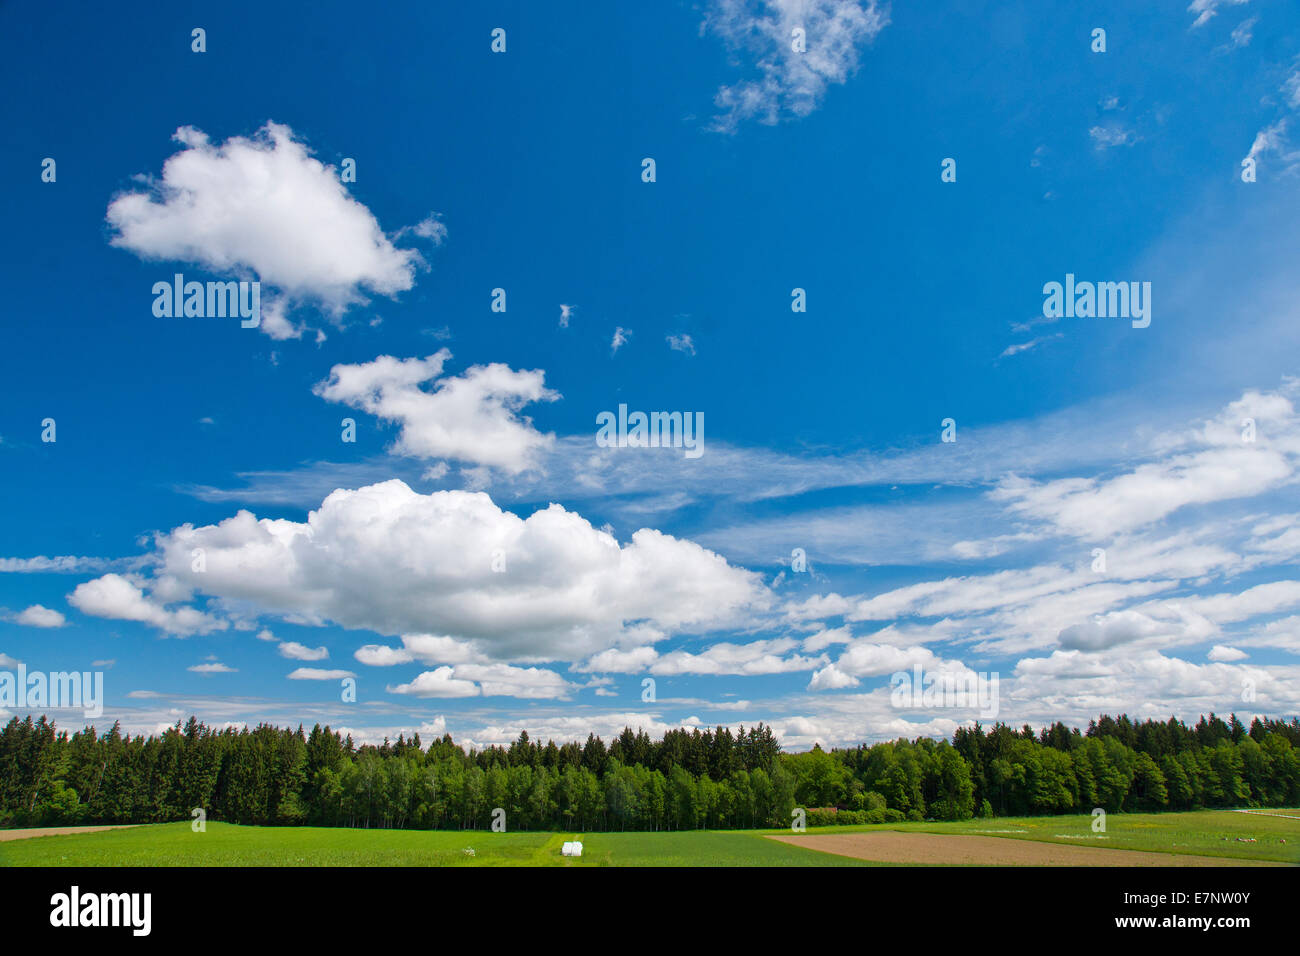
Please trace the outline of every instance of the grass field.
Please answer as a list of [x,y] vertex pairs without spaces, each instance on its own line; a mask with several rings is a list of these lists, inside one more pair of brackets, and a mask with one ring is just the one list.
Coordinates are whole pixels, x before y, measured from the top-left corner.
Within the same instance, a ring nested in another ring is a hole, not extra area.
[[[49,836],[0,843],[0,865],[13,866],[449,866],[624,865],[777,866],[858,865],[858,861],[777,843],[755,832],[723,831],[576,834],[369,830],[326,828],[259,828],[209,822],[205,834],[192,833],[188,822],[71,835]],[[584,856],[580,859],[561,857],[561,843],[575,838],[584,841]]]
[[[188,822],[77,834],[37,837],[0,843],[0,866],[559,866],[865,866],[873,863],[767,839],[770,834],[790,835],[790,830],[597,833],[591,834],[359,830],[323,828],[259,828],[209,822],[205,834],[193,833]],[[911,823],[866,827],[815,828],[809,834],[893,831],[977,835],[1039,842],[1250,860],[1300,864],[1300,811],[1277,811],[1278,815],[1204,811],[1192,813],[1110,815],[1106,834],[1093,834],[1090,816],[1011,818],[943,823]],[[559,854],[562,842],[577,838],[584,842],[584,857],[568,860]]]

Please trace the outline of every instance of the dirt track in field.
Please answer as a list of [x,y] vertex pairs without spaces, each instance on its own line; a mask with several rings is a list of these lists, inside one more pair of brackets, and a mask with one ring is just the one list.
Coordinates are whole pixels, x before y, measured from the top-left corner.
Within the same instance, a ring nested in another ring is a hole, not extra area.
[[774,840],[819,851],[875,862],[905,864],[1023,866],[1225,866],[1282,865],[1270,862],[1045,843],[1026,840],[982,836],[883,831],[870,833],[817,834],[770,836]]
[[102,826],[81,826],[42,828],[8,829],[0,830],[0,842],[16,840],[34,837],[87,833],[137,826],[139,825],[104,825]]

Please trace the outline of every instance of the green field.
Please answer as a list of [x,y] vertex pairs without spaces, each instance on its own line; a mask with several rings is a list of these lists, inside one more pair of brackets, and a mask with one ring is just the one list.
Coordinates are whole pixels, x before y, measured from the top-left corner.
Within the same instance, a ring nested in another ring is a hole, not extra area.
[[[0,843],[0,866],[526,866],[545,865],[686,866],[836,866],[873,864],[768,840],[765,835],[790,831],[711,831],[569,834],[526,832],[361,830],[329,828],[261,828],[209,822],[205,833],[193,833],[188,822],[80,834],[47,836]],[[884,830],[996,836],[1022,840],[1300,864],[1300,817],[1206,811],[1191,813],[1111,814],[1105,835],[1093,833],[1089,816],[1010,818],[943,823],[889,824],[877,827],[835,827],[811,829],[809,834],[880,831]],[[560,856],[561,843],[576,838],[584,842],[584,856],[579,860]],[[1238,842],[1237,837],[1252,837],[1256,842]]]
[[[751,831],[632,832],[622,833],[570,834],[527,832],[361,830],[334,828],[263,828],[209,822],[205,833],[193,833],[188,822],[74,835],[47,836],[0,843],[0,865],[15,866],[448,866],[625,865],[778,866],[857,865],[858,861],[777,843]],[[560,856],[563,841],[581,838],[585,851],[581,860]]]

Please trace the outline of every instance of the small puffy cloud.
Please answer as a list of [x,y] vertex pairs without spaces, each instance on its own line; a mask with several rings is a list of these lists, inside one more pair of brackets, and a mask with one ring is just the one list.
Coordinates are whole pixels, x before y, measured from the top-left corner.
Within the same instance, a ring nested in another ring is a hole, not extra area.
[[446,458],[500,468],[514,475],[532,466],[537,455],[554,444],[554,434],[540,434],[519,412],[526,404],[559,399],[559,394],[545,387],[542,370],[516,371],[501,363],[471,367],[463,375],[442,377],[443,367],[452,354],[444,348],[432,356],[402,360],[386,355],[367,363],[333,366],[328,379],[316,385],[313,392],[327,401],[344,404],[400,425],[401,433],[389,452],[416,458]]
[[393,237],[399,238],[408,234],[412,234],[420,238],[428,240],[436,246],[441,244],[446,239],[448,232],[446,225],[441,220],[441,215],[433,212],[429,216],[414,226],[401,227]]
[[370,666],[393,666],[409,663],[414,660],[413,654],[404,648],[394,648],[389,646],[372,644],[363,646],[354,652],[355,659],[361,663]]
[[429,665],[475,663],[487,663],[487,657],[478,650],[472,642],[461,641],[451,637],[424,634],[402,635],[403,646],[399,648],[383,645],[370,644],[359,648],[353,655],[359,662],[372,666],[390,666],[417,661]]
[[311,648],[297,642],[289,642],[283,642],[279,645],[278,652],[281,656],[294,660],[309,661],[319,661],[329,658],[329,650],[323,646],[315,648]]
[[631,330],[625,329],[617,326],[611,342],[611,354],[616,354],[619,349],[627,342],[632,333]]
[[657,675],[764,675],[811,670],[826,661],[824,655],[814,658],[793,654],[785,655],[800,643],[789,637],[740,644],[721,642],[712,644],[699,653],[692,653],[680,650],[659,656],[650,666],[650,672]]
[[653,647],[645,646],[628,650],[612,648],[594,655],[576,670],[587,673],[619,673],[632,674],[646,671],[659,655]]
[[391,685],[386,688],[389,693],[422,697],[447,698],[460,698],[480,696],[482,691],[474,681],[454,678],[452,666],[443,666],[431,671],[424,672],[408,683],[395,685]]
[[[351,305],[367,302],[367,292],[391,297],[413,286],[415,273],[424,263],[416,251],[395,248],[369,209],[351,196],[334,171],[313,157],[288,126],[269,122],[252,137],[235,136],[218,145],[194,127],[180,127],[173,137],[183,148],[165,161],[160,178],[150,181],[150,190],[120,194],[109,204],[106,219],[114,234],[110,242],[145,259],[193,263],[215,274],[254,275],[276,295],[273,303],[263,296],[263,330],[280,339],[302,334],[285,317],[284,310],[295,304],[316,304],[338,317]],[[436,218],[415,228],[440,241]]]
[[502,663],[487,664],[463,664],[439,667],[432,671],[423,672],[410,682],[388,687],[390,693],[423,697],[444,697],[501,696],[530,699],[568,699],[577,687],[552,670],[536,667],[519,667]]
[[1214,645],[1207,655],[1208,659],[1215,662],[1232,662],[1242,660],[1248,657],[1247,653],[1237,648],[1223,645]]
[[935,671],[952,671],[955,665],[942,660],[927,648],[921,646],[901,647],[860,638],[852,641],[834,663],[838,673],[855,677],[875,677],[910,670],[916,666]]
[[141,588],[126,578],[114,572],[79,585],[68,597],[69,603],[85,614],[110,619],[135,621],[155,627],[168,634],[186,636],[228,629],[228,623],[191,607],[181,607],[171,611],[154,598],[146,596]]
[[692,337],[688,334],[670,335],[665,338],[671,350],[683,352],[693,356],[697,353]]
[[287,675],[287,679],[296,680],[335,681],[357,676],[352,672],[338,669],[325,669],[302,667],[294,670]]
[[1,652],[0,653],[0,668],[10,669],[17,668],[22,662]]
[[188,667],[189,671],[202,674],[220,674],[237,672],[237,668],[232,668],[225,664],[218,661],[211,661]]
[[559,326],[562,328],[568,328],[573,312],[578,306],[564,304],[559,304],[560,311]]
[[567,699],[577,688],[553,670],[536,667],[519,667],[501,663],[487,664],[465,664],[453,666],[454,676],[478,682],[484,696],[506,696],[522,698]]
[[807,688],[814,691],[839,689],[859,685],[859,679],[843,672],[837,668],[835,664],[831,663],[820,669],[815,671]]
[[1129,146],[1139,141],[1140,137],[1133,131],[1116,124],[1092,126],[1089,130],[1089,134],[1098,150],[1102,150],[1119,146]]
[[64,626],[67,618],[60,612],[37,604],[29,607],[17,614],[14,620],[17,624],[41,628],[56,628]]

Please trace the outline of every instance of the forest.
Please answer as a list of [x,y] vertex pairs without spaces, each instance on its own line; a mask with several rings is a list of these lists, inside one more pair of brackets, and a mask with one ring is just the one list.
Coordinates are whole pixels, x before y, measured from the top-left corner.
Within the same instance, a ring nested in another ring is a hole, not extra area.
[[509,746],[465,750],[446,735],[425,745],[416,734],[377,745],[354,743],[329,727],[212,729],[192,717],[159,735],[123,736],[117,724],[103,734],[92,726],[70,734],[43,717],[12,718],[0,733],[0,827],[187,821],[198,808],[210,819],[242,824],[485,830],[500,807],[508,830],[665,830],[785,827],[802,807],[810,826],[1089,812],[1097,806],[1109,812],[1300,806],[1300,720],[1223,720],[1212,713],[1192,727],[1172,718],[1165,722],[1104,716],[1082,731],[1056,723],[1035,733],[1031,727],[958,727],[951,741],[923,738],[786,754],[769,726],[668,731],[659,741],[629,727],[607,744],[593,734],[585,742],[541,743],[523,733]]

